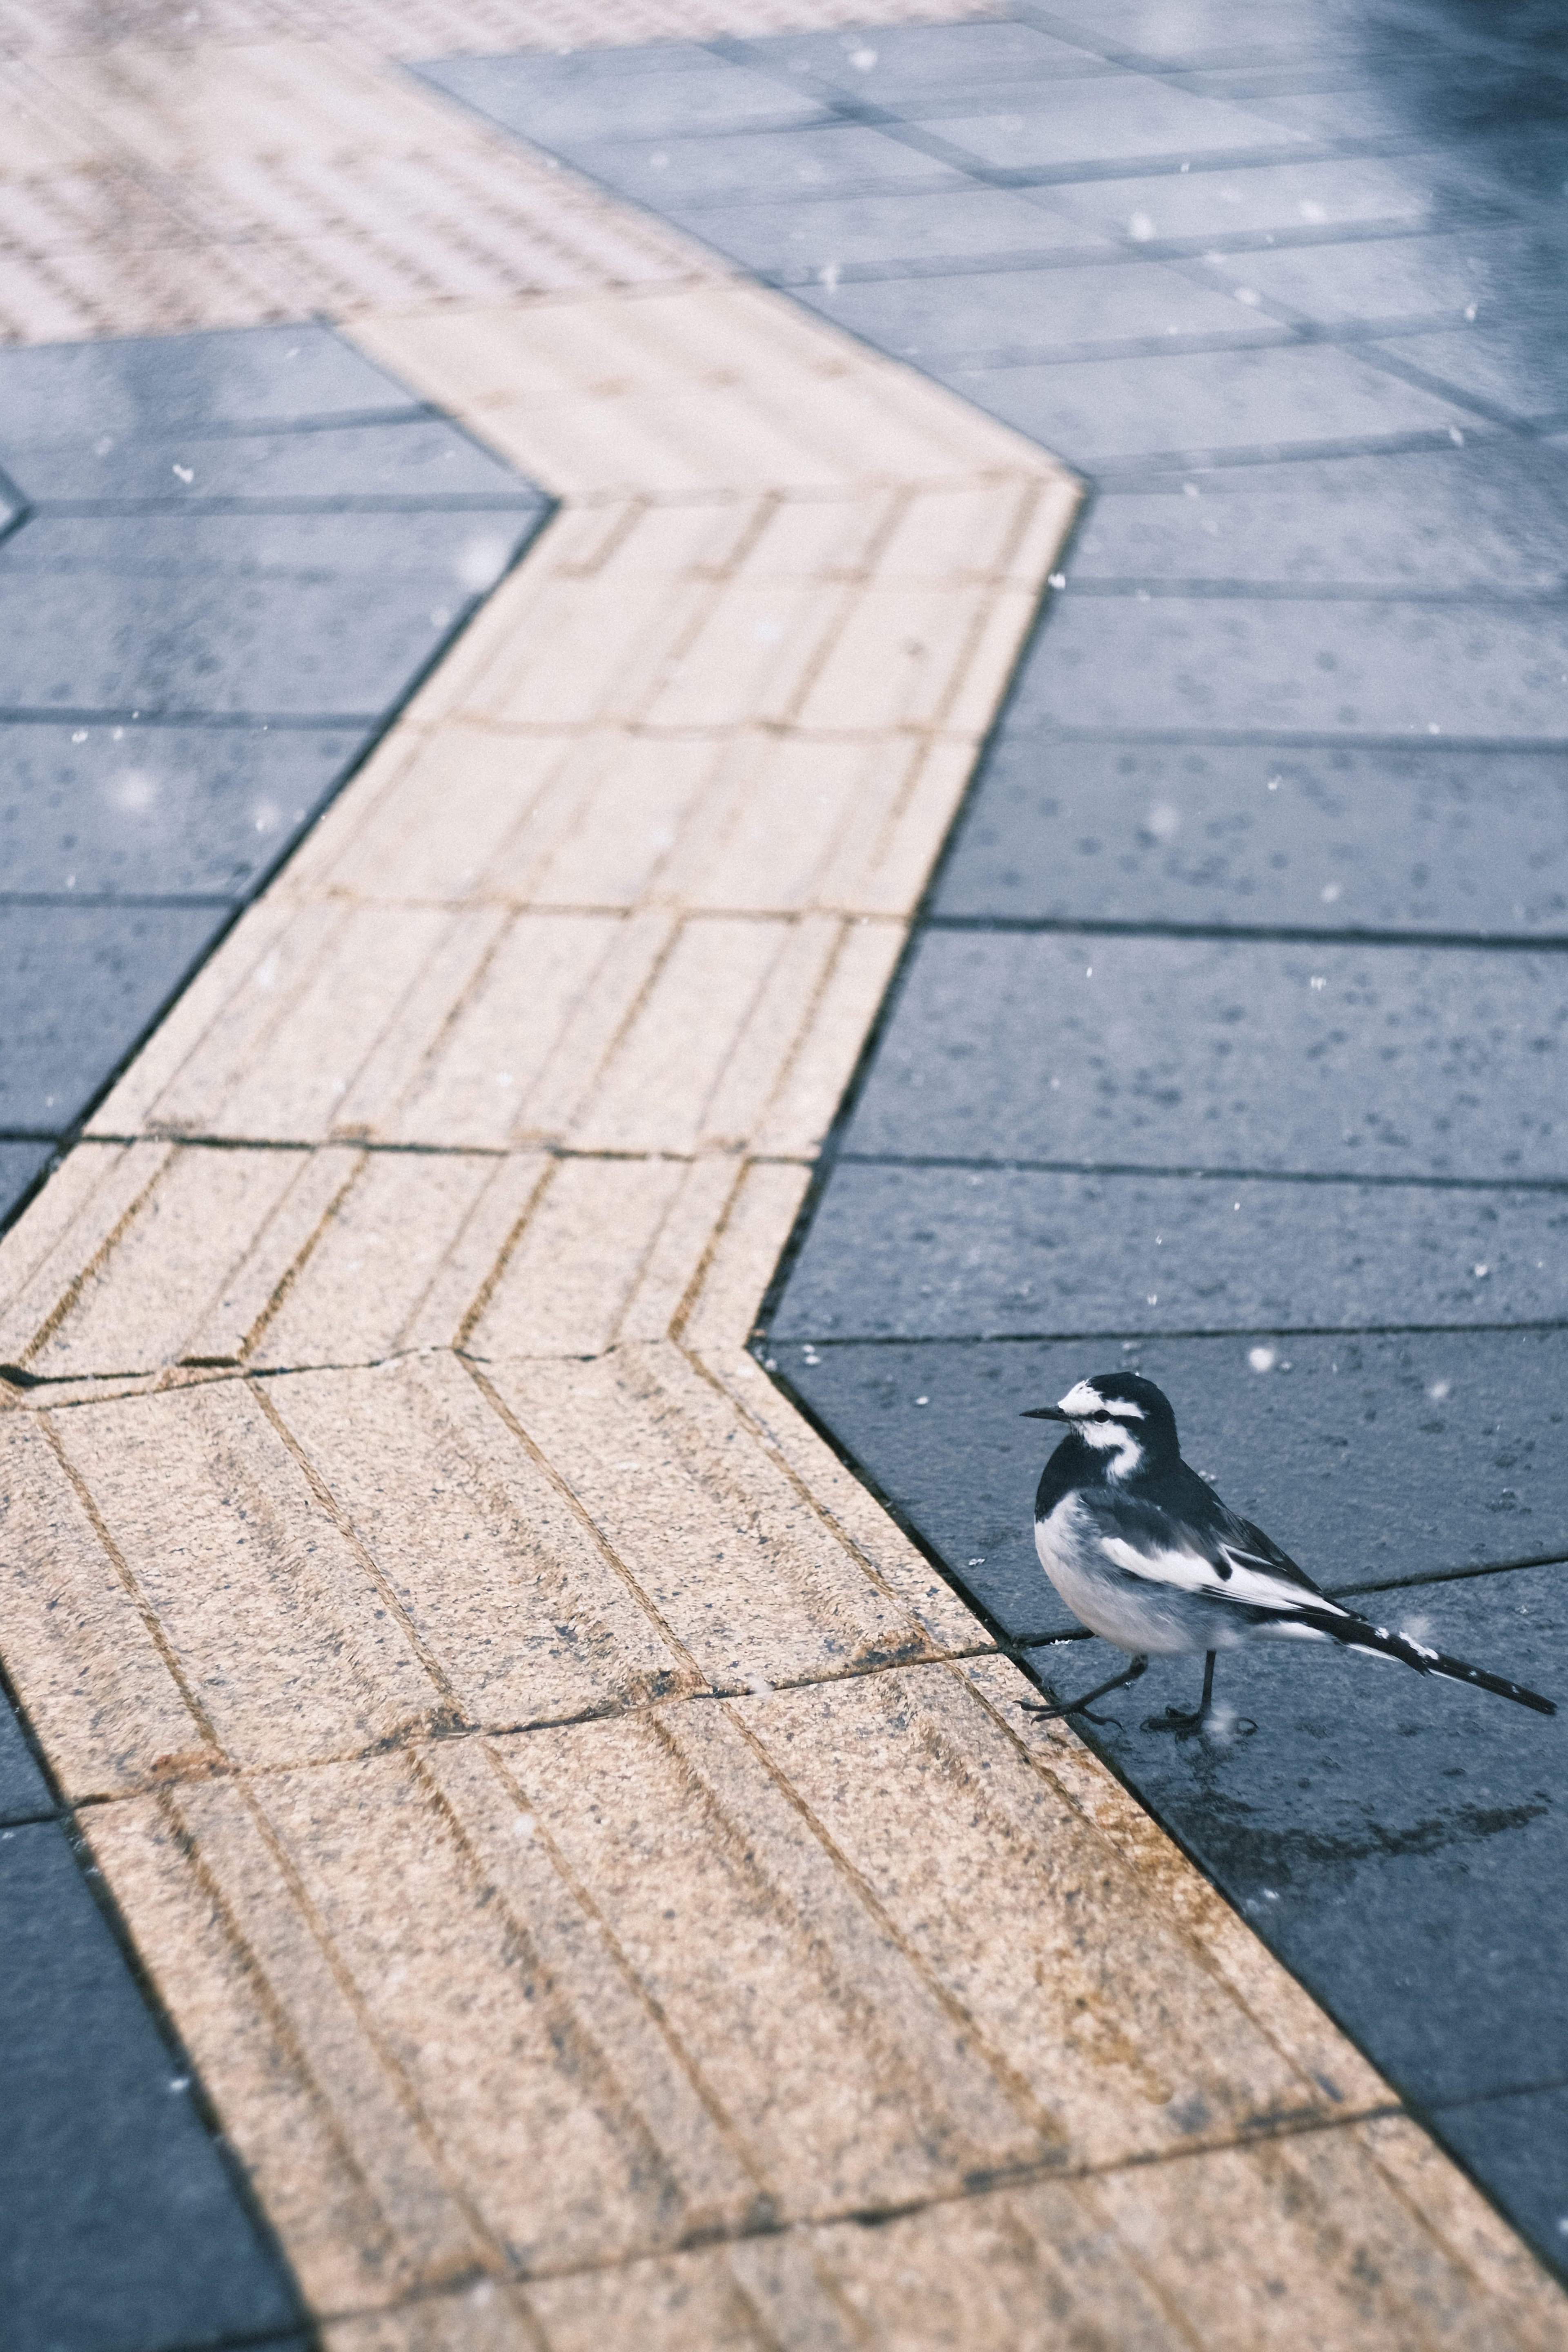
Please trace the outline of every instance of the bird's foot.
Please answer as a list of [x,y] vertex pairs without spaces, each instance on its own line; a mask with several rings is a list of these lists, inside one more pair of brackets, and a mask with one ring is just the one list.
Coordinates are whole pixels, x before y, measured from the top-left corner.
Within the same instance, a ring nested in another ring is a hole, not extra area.
[[1168,1707],[1160,1714],[1142,1719],[1142,1728],[1145,1731],[1167,1733],[1181,1741],[1194,1736],[1203,1731],[1210,1712],[1203,1708],[1193,1711],[1184,1711],[1173,1706]]
[[1121,1729],[1120,1719],[1092,1713],[1086,1705],[1058,1705],[1045,1706],[1019,1701],[1020,1710],[1043,1720],[1062,1719],[1077,1717],[1100,1727],[1111,1726]]
[[1212,1707],[1187,1712],[1169,1706],[1162,1714],[1144,1718],[1142,1727],[1142,1730],[1169,1734],[1181,1742],[1203,1733],[1212,1722],[1217,1734],[1224,1737],[1237,1736],[1249,1737],[1257,1732],[1258,1725],[1253,1718],[1238,1717],[1226,1723],[1219,1709]]

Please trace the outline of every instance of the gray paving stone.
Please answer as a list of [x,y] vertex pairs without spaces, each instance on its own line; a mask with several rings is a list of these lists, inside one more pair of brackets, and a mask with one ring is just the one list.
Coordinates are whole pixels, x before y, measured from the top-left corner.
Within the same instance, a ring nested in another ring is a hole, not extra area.
[[[1568,1332],[1509,1330],[1343,1336],[1154,1338],[1126,1345],[1111,1340],[779,1343],[770,1350],[781,1374],[1005,1629],[1020,1641],[1072,1631],[1075,1622],[1045,1578],[1034,1552],[1031,1502],[1050,1443],[1021,1412],[1060,1397],[1078,1378],[1131,1364],[1158,1382],[1173,1400],[1185,1457],[1243,1514],[1266,1528],[1325,1590],[1342,1591],[1472,1567],[1568,1556],[1568,1460],[1561,1433],[1568,1396]],[[1562,1650],[1538,1667],[1548,1695],[1568,1697]],[[1251,1369],[1256,1348],[1273,1357],[1268,1371]],[[1384,1593],[1378,1610],[1405,1607],[1403,1595]],[[1503,1653],[1475,1662],[1512,1672]],[[1506,1728],[1530,1724],[1509,1708]]]
[[163,436],[181,425],[217,426],[297,423],[304,418],[420,411],[425,404],[329,330],[309,322],[281,326],[12,349],[3,354],[4,400],[0,409],[0,461],[8,466],[29,444],[74,437]]
[[631,146],[578,141],[561,149],[579,170],[657,208],[727,205],[738,194],[749,201],[799,193],[856,194],[966,184],[952,166],[874,128],[841,122],[823,129],[661,139]]
[[1049,658],[1033,662],[1016,699],[1016,724],[1047,727],[1405,737],[1456,736],[1488,742],[1568,741],[1568,605],[1556,597],[1538,604],[1298,598],[1190,597],[1168,593],[1155,597],[1062,598],[1051,616]]
[[1047,23],[1160,64],[1314,54],[1343,41],[1345,26],[1339,12],[1319,7],[1253,5],[1239,13],[1230,0],[1185,0],[1180,8],[1172,8],[1162,0],[1068,0],[1068,5],[1041,10]]
[[0,866],[7,894],[244,897],[331,793],[361,748],[363,736],[343,730],[184,727],[115,723],[80,726],[16,723],[0,727]]
[[47,1142],[0,1140],[0,1225],[15,1213],[53,1156],[53,1146]]
[[847,1134],[858,1155],[971,1159],[983,1156],[1110,1167],[1555,1180],[1563,1176],[1568,1132],[1560,1100],[1568,1040],[1568,960],[1536,952],[1110,936],[926,932]]
[[1249,168],[1089,180],[1049,189],[1042,199],[1066,216],[1142,241],[1261,236],[1276,231],[1300,236],[1332,227],[1424,225],[1431,220],[1451,166],[1440,153],[1390,158],[1328,159],[1253,165]]
[[1568,1322],[1568,1192],[1066,1174],[1030,1170],[900,1167],[847,1161],[835,1171],[772,1328],[778,1339],[904,1338],[1280,1329]]
[[546,146],[611,140],[632,142],[700,131],[768,131],[832,119],[820,101],[787,79],[733,64],[697,44],[679,44],[641,52],[649,62],[643,72],[606,74],[593,53],[571,58],[531,56],[452,58],[419,68],[420,76],[521,135]]
[[6,2130],[0,2137],[0,2195],[6,2219],[0,2242],[0,2289],[8,2352],[163,2352],[166,2347],[210,2344],[233,2335],[280,2336],[300,2326],[303,2314],[286,2273],[248,2220],[212,2140],[194,2109],[189,2081],[162,2041],[58,1828],[51,1822],[0,1832],[0,1899],[8,1925],[0,1944],[0,2069],[6,2085]]
[[1323,325],[1411,323],[1441,320],[1461,335],[1466,324],[1524,304],[1535,310],[1554,309],[1565,262],[1561,240],[1548,243],[1517,228],[1471,226],[1455,233],[1370,238],[1223,256],[1205,265],[1214,276],[1251,289],[1281,314]]
[[1010,92],[994,111],[923,117],[925,127],[981,164],[1010,171],[1065,171],[1089,163],[1172,162],[1280,150],[1301,144],[1303,134],[1261,112],[1188,93],[1144,75],[1109,75],[1074,80],[1069,105],[1037,103],[1023,110]]
[[1568,2084],[1438,2110],[1434,2119],[1438,2134],[1462,2164],[1485,2183],[1548,2262],[1562,2273],[1568,2265],[1568,2169],[1562,2154],[1568,2146]]
[[804,75],[836,85],[850,98],[889,108],[916,108],[963,88],[1001,87],[1106,69],[1096,50],[1020,21],[983,19],[957,25],[882,26],[813,34],[791,34],[745,43],[745,54],[773,72]]
[[[442,513],[209,514],[40,517],[0,546],[0,593],[14,614],[0,646],[0,708],[172,715],[184,712],[377,716],[396,701],[532,527],[533,518],[512,511]],[[365,627],[366,598],[374,594],[374,629]]]
[[1420,371],[1440,387],[1450,387],[1452,394],[1525,422],[1549,425],[1568,419],[1568,339],[1551,319],[1543,327],[1509,322],[1468,328],[1462,332],[1431,334],[1372,349],[1403,368]]
[[942,916],[1511,935],[1568,932],[1568,751],[1491,751],[1348,746],[1333,748],[1053,740],[1047,734],[1005,728],[982,772],[940,884],[935,908]]
[[1237,304],[1232,295],[1198,286],[1178,270],[1156,264],[1128,260],[1105,264],[896,278],[803,289],[798,299],[885,350],[936,366],[1009,353],[1013,362],[1038,355],[1178,337],[1277,338],[1278,327]]
[[1069,582],[1258,583],[1453,596],[1466,589],[1561,594],[1568,581],[1568,453],[1493,435],[1431,449],[1325,458],[1286,465],[1211,468],[1142,488],[1108,491],[1095,500],[1073,541],[1067,567]]
[[1135,467],[1184,467],[1202,457],[1283,455],[1486,429],[1474,412],[1381,371],[1355,353],[1326,345],[1300,345],[1194,354],[1068,362],[999,369],[932,370],[965,396],[1078,465],[1121,474]]
[[464,433],[441,421],[415,416],[405,421],[267,434],[144,431],[33,442],[11,457],[18,480],[31,501],[154,501],[176,511],[211,500],[245,499],[345,503],[371,499],[416,508],[458,499],[540,512],[547,502]]
[[20,904],[0,902],[0,985],[7,1013],[0,1033],[0,1129],[60,1133],[73,1123],[191,971],[229,918],[227,908],[196,906],[128,907]]
[[[0,1823],[11,1824],[45,1816],[54,1811],[54,1801],[29,1748],[13,1708],[0,1693]],[[0,1543],[3,1539],[5,1505],[0,1502]]]
[[857,268],[875,276],[877,265],[917,265],[1109,248],[1110,240],[1098,231],[1058,216],[1026,194],[965,184],[959,188],[885,196],[791,198],[670,210],[670,218],[759,273],[795,282],[822,281],[822,272]]

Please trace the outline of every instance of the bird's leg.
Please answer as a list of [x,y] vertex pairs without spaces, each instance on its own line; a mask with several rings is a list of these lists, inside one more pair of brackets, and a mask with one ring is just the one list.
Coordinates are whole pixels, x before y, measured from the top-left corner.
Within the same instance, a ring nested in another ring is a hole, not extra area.
[[1096,1717],[1089,1712],[1089,1703],[1109,1692],[1135,1681],[1145,1672],[1148,1664],[1147,1656],[1140,1655],[1132,1658],[1128,1669],[1090,1690],[1075,1702],[1058,1705],[1041,1706],[1031,1703],[1020,1703],[1022,1709],[1043,1719],[1055,1719],[1081,1714],[1092,1724],[1115,1723],[1115,1718]]

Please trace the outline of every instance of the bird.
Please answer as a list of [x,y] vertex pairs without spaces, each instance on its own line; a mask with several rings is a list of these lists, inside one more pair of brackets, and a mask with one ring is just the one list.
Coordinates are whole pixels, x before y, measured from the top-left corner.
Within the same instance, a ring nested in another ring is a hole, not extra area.
[[1143,1725],[1184,1738],[1203,1730],[1212,1713],[1216,1654],[1259,1640],[1328,1643],[1497,1694],[1549,1717],[1557,1711],[1552,1700],[1377,1624],[1327,1596],[1266,1533],[1234,1512],[1182,1458],[1173,1409],[1162,1389],[1140,1373],[1119,1371],[1081,1380],[1056,1404],[1034,1408],[1021,1417],[1066,1423],[1068,1432],[1047,1463],[1036,1497],[1036,1548],[1048,1579],[1079,1622],[1131,1657],[1130,1666],[1069,1703],[1023,1706],[1042,1719],[1082,1716],[1094,1724],[1116,1719],[1090,1714],[1091,1703],[1142,1676],[1151,1657],[1203,1654],[1205,1662],[1200,1706],[1190,1713],[1173,1706]]

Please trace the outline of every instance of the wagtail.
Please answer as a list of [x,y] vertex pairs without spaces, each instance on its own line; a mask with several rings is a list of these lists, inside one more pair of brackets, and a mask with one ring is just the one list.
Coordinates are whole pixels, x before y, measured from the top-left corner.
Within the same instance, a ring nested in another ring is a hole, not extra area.
[[1091,1702],[1142,1675],[1152,1655],[1205,1654],[1201,1704],[1194,1714],[1171,1708],[1144,1726],[1187,1735],[1201,1730],[1211,1714],[1216,1653],[1259,1640],[1325,1642],[1489,1691],[1551,1716],[1555,1704],[1510,1681],[1439,1653],[1372,1622],[1331,1599],[1260,1529],[1236,1515],[1182,1458],[1173,1408],[1161,1389],[1139,1374],[1118,1372],[1081,1381],[1058,1402],[1023,1416],[1066,1423],[1068,1433],[1047,1464],[1036,1497],[1036,1545],[1046,1572],[1067,1605],[1086,1626],[1131,1656],[1129,1667],[1068,1704],[1027,1706],[1043,1718],[1086,1715]]

